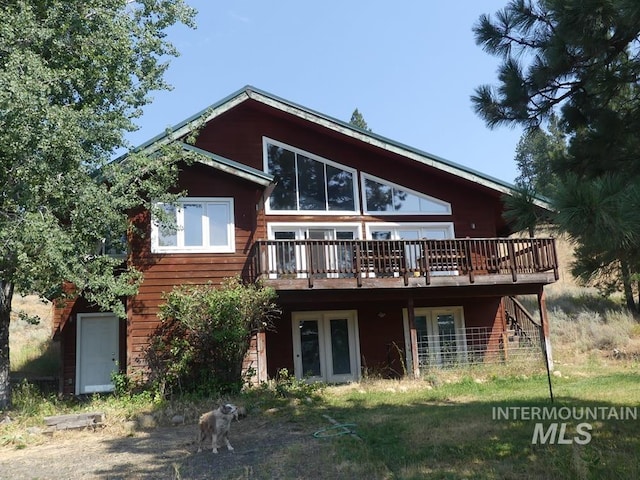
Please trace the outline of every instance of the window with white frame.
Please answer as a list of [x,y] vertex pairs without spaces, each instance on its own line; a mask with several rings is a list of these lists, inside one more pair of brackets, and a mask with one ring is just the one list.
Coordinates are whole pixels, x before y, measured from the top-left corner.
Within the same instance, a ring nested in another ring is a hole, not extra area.
[[264,154],[265,170],[275,177],[276,185],[269,198],[267,211],[271,213],[292,213],[312,211],[316,213],[338,213],[343,212],[354,213],[359,209],[356,176],[355,170],[296,148],[265,138],[264,143]]
[[162,205],[170,221],[163,225],[155,219],[152,223],[152,253],[231,253],[235,251],[234,212],[232,198],[188,197],[180,200],[176,205],[168,204]]
[[[449,222],[406,223],[378,222],[366,223],[366,233],[368,239],[377,240],[402,240],[415,241],[417,242],[406,242],[404,249],[404,254],[406,265],[410,268],[417,268],[421,257],[423,257],[422,245],[417,241],[425,239],[434,240],[454,239],[454,230],[453,223]],[[457,275],[456,269],[447,269],[439,271],[432,271],[431,275]],[[455,267],[452,263],[450,266]]]
[[324,268],[330,272],[336,272],[334,276],[341,276],[339,272],[343,272],[351,268],[353,254],[349,244],[340,242],[342,240],[348,241],[361,238],[361,229],[359,224],[355,223],[333,224],[317,223],[311,224],[291,222],[287,223],[273,223],[268,225],[268,234],[270,239],[277,240],[336,240],[325,245],[322,241],[308,247],[291,242],[278,243],[270,249],[269,255],[270,267],[271,271],[286,272],[299,272],[304,271],[309,267],[307,261],[313,261],[316,268]]
[[441,240],[454,238],[454,232],[453,223],[449,222],[406,223],[378,222],[366,223],[366,228],[367,238],[374,240],[411,240],[426,239]]
[[450,215],[452,211],[450,203],[414,191],[371,175],[362,173],[362,183],[364,187],[364,207],[365,213],[403,215],[408,214],[417,214]]

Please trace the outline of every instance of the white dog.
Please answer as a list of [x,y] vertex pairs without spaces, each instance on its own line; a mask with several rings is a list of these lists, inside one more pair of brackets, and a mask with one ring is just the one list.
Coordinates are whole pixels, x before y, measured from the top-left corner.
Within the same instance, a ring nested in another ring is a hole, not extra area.
[[234,450],[229,441],[228,436],[231,422],[234,418],[238,420],[238,408],[232,404],[224,404],[218,408],[202,415],[199,420],[199,433],[198,452],[202,451],[202,442],[211,436],[212,453],[218,453],[218,440],[224,440],[228,450],[232,451]]

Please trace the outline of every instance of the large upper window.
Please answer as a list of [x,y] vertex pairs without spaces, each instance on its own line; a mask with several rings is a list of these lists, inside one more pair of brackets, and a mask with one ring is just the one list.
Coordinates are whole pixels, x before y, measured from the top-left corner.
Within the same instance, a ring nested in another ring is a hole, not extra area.
[[291,213],[303,211],[326,212],[354,212],[358,209],[355,176],[355,170],[346,167],[314,155],[265,138],[265,167],[268,173],[275,175],[276,185],[269,198],[268,211],[273,212]]
[[447,215],[451,214],[451,204],[426,195],[422,194],[367,174],[362,174],[362,181],[364,186],[365,196],[364,194],[365,212],[379,214],[420,214]]
[[202,252],[228,253],[235,252],[233,198],[197,198],[184,198],[175,205],[165,204],[164,209],[168,217],[175,225],[160,225],[158,221],[152,222],[152,252],[157,253]]

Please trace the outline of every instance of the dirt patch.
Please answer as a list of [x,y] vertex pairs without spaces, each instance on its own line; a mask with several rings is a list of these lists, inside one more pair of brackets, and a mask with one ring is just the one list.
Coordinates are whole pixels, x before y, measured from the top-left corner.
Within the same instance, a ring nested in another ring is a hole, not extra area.
[[[42,440],[40,444],[30,445],[22,449],[4,447],[0,449],[0,479],[30,478],[35,479],[227,479],[283,478],[283,469],[293,453],[298,459],[306,451],[310,453],[318,446],[311,432],[286,419],[269,418],[265,416],[251,416],[232,424],[230,439],[235,450],[231,453],[224,448],[216,455],[208,449],[197,454],[196,425],[165,426],[137,432],[129,436],[120,436],[106,429],[102,430],[57,433]],[[304,472],[295,478],[319,478],[311,472],[308,476]]]

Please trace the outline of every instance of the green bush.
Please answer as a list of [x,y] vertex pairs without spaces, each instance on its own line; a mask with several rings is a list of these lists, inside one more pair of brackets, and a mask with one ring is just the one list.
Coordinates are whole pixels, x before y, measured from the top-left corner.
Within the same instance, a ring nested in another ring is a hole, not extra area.
[[285,368],[279,370],[274,383],[274,391],[277,396],[283,398],[290,398],[307,399],[312,398],[323,390],[325,386],[322,382],[308,382],[304,379],[298,379]]
[[162,323],[151,336],[149,346],[145,353],[150,372],[150,380],[165,394],[176,391],[182,393],[200,393],[204,395],[233,393],[239,391],[243,385],[242,362],[247,351],[252,335],[260,331],[272,328],[273,320],[280,312],[273,301],[276,295],[274,290],[257,285],[244,285],[239,278],[232,278],[224,281],[220,288],[216,288],[211,284],[195,286],[187,285],[178,287],[164,296],[166,303],[161,306],[159,314]]

